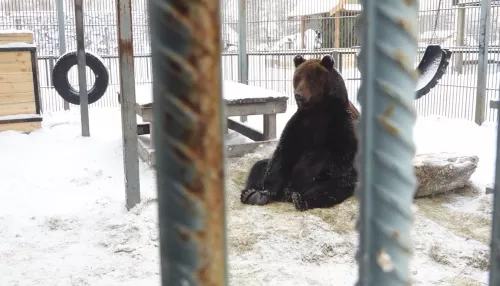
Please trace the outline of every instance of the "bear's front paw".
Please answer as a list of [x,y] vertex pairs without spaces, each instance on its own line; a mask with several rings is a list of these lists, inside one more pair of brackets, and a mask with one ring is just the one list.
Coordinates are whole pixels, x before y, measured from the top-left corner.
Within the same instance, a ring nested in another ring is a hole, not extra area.
[[293,202],[295,206],[296,210],[300,211],[304,211],[308,209],[307,202],[306,202],[302,199],[302,195],[300,193],[294,192],[291,196]]
[[293,202],[292,197],[292,193],[293,195],[294,191],[291,187],[286,187],[284,190],[283,201],[288,202]]
[[269,203],[270,201],[270,195],[269,191],[265,190],[264,190],[247,189],[242,191],[240,199],[242,203],[246,204],[255,205],[264,205]]

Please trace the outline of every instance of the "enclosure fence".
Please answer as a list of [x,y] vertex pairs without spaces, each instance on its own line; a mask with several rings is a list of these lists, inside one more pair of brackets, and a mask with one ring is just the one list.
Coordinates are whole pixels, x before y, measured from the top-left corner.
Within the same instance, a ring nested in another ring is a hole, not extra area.
[[[222,74],[224,80],[242,81],[242,75],[238,72],[243,60],[247,69],[243,71],[249,84],[266,88],[292,95],[293,55],[300,54],[307,58],[333,54],[346,81],[351,101],[360,107],[355,96],[361,83],[355,56],[359,49],[359,36],[355,28],[355,19],[362,8],[357,0],[279,0],[275,1],[255,0],[221,0]],[[436,115],[474,120],[476,107],[480,37],[480,1],[420,0],[418,53],[415,63],[416,67],[428,44],[439,44],[453,52],[447,72],[436,87],[427,95],[414,102],[420,116]],[[52,86],[51,70],[62,53],[76,50],[76,38],[73,0],[0,0],[0,29],[19,29],[32,31],[38,50],[38,63],[43,113],[65,110],[64,102]],[[110,84],[105,95],[89,108],[119,106],[117,95],[119,89],[118,48],[116,9],[114,0],[84,1],[85,46],[87,50],[102,56],[110,74]],[[150,84],[152,80],[151,69],[151,53],[147,6],[147,0],[132,0],[132,14],[134,41],[135,84]],[[486,121],[496,121],[497,111],[488,107],[489,100],[498,97],[500,64],[499,3],[493,0],[490,12],[486,86],[484,88],[486,99],[484,103]],[[77,66],[68,75],[70,83],[78,90]],[[87,68],[87,81],[89,89],[94,80],[91,70]],[[244,58],[238,53],[240,44],[244,44],[246,48]],[[239,34],[243,26],[246,35],[241,42]],[[240,22],[241,11],[245,15]],[[290,99],[289,104],[296,104]]]

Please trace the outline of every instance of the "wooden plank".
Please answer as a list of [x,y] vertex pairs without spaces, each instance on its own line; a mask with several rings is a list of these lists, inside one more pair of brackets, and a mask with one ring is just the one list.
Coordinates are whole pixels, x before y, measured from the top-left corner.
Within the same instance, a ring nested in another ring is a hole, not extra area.
[[237,132],[245,136],[254,141],[262,141],[265,135],[260,132],[261,131],[256,130],[250,126],[249,126],[244,123],[238,122],[228,118],[227,121],[227,126],[228,128]]
[[25,72],[32,72],[32,65],[31,60],[30,62],[24,63],[8,63],[0,64],[0,71],[3,73]]
[[29,51],[5,51],[0,53],[0,65],[2,65],[8,63],[10,64],[15,63],[22,64],[31,63],[31,52]]
[[135,108],[136,110],[136,114],[141,117],[144,122],[151,122],[153,118],[153,115],[152,106],[148,106],[146,107],[139,104],[136,104]]
[[0,83],[8,83],[27,82],[32,82],[33,80],[33,72],[25,72],[9,73],[5,73],[2,71],[0,71]]
[[490,187],[486,187],[486,191],[485,192],[486,194],[490,194],[494,193],[494,187],[492,186],[488,186]]
[[[33,81],[28,81],[30,82],[20,82],[14,83],[10,82],[6,83],[0,83],[0,94],[20,93],[24,93],[29,92],[33,93],[34,91]],[[0,68],[2,68],[1,64]]]
[[41,115],[33,114],[27,114],[25,115],[18,115],[4,116],[0,117],[0,124],[20,123],[29,122],[40,122],[44,119]]
[[150,123],[150,148],[155,149],[155,134],[156,136],[155,129],[155,124],[154,120],[151,120]]
[[10,130],[25,132],[29,133],[41,128],[41,122],[21,122],[19,123],[14,123],[0,124],[0,132]]
[[248,143],[236,144],[230,144],[226,145],[226,157],[230,158],[241,157],[245,155],[246,154],[254,152],[269,145],[277,142],[277,140],[267,140],[269,141],[252,142]]
[[148,123],[140,123],[138,124],[137,125],[137,135],[145,135],[150,134],[150,124]]
[[340,46],[340,19],[341,15],[340,11],[336,11],[334,18],[335,16],[334,35],[334,46],[335,48],[339,48]]
[[34,101],[34,92],[30,92],[12,93],[1,93],[2,91],[0,90],[0,105],[5,104]]
[[0,31],[0,44],[19,43],[27,43],[32,44],[33,42],[33,33],[24,32],[6,33],[4,32],[6,31]]
[[500,100],[498,99],[494,99],[490,100],[490,108],[495,109],[499,109],[500,107]]
[[35,102],[36,101],[32,100],[28,102],[13,103],[9,104],[0,104],[0,116],[14,115],[23,114],[36,114],[36,107]]
[[306,21],[306,17],[304,16],[302,16],[300,20],[300,25],[299,29],[300,37],[299,41],[300,45],[300,49],[305,49],[305,33]]
[[277,118],[276,114],[267,114],[269,115],[264,115],[263,128],[263,139],[261,140],[266,140],[275,139],[277,136]]
[[[286,101],[280,101],[276,102],[253,103],[243,104],[238,104],[226,105],[226,116],[229,117],[233,116],[256,115],[261,115],[282,113],[286,112],[287,105]],[[136,106],[136,113],[146,122],[150,122],[152,119],[152,107],[145,107],[138,104]]]
[[287,105],[286,101],[282,101],[278,102],[253,103],[246,104],[234,105],[226,105],[226,116],[229,117],[233,116],[252,115],[261,115],[282,113],[286,112]]
[[140,135],[142,136],[138,136],[138,150],[139,156],[144,162],[153,167],[154,167],[155,163],[155,150],[150,147],[150,145],[151,141],[149,137],[144,135]]

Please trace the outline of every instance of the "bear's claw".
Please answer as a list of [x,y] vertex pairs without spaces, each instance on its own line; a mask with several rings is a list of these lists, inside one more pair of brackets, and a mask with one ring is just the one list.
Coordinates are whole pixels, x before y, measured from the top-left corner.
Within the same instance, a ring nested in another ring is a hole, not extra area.
[[291,196],[293,202],[295,206],[296,210],[300,211],[304,211],[308,209],[307,202],[304,201],[300,193],[294,192]]
[[264,190],[247,189],[242,191],[240,199],[242,203],[246,204],[255,205],[264,205],[269,203],[270,201],[270,195],[269,191],[265,190]]

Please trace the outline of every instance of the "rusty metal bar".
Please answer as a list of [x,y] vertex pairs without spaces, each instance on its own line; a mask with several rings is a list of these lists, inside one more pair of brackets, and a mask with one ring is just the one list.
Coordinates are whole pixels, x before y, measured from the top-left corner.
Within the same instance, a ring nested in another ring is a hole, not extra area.
[[362,37],[360,69],[362,82],[358,95],[362,108],[360,130],[360,149],[357,155],[357,168],[361,184],[355,193],[360,202],[360,216],[356,227],[360,233],[360,246],[356,256],[359,266],[359,279],[356,285],[365,286],[385,286],[410,285],[409,261],[412,251],[410,232],[413,220],[412,206],[416,180],[412,164],[415,152],[415,146],[413,140],[413,129],[416,119],[415,108],[413,104],[418,76],[413,64],[417,54],[418,17],[419,1],[384,0],[364,0],[362,18]]
[[75,0],[75,19],[76,31],[77,51],[78,69],[79,89],[80,107],[81,121],[82,137],[90,137],[89,124],[88,94],[87,88],[86,81],[86,55],[84,43],[84,30],[83,7],[83,0]]
[[137,127],[137,122],[135,110],[136,99],[135,92],[134,60],[133,51],[133,40],[131,8],[131,0],[116,0],[117,7],[119,56],[120,82],[121,106],[122,131],[124,170],[126,201],[126,208],[129,210],[141,202],[138,154]]
[[152,43],[153,91],[153,107],[156,135],[156,166],[158,197],[162,285],[227,285],[225,197],[224,187],[223,108],[221,75],[220,20],[220,6],[218,0],[187,1],[175,0],[151,0],[149,8],[150,14]]

